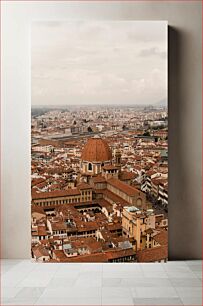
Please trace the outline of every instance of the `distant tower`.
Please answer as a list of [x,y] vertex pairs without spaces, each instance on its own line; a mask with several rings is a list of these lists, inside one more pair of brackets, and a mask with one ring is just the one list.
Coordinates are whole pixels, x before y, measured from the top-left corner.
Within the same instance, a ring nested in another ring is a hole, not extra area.
[[121,171],[121,151],[118,149],[116,149],[115,152],[115,166],[119,168],[119,171]]

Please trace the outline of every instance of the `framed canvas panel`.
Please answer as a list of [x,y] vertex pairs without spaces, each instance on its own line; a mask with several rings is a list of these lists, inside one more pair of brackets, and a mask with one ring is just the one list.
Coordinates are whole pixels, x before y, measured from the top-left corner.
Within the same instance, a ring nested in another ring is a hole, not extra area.
[[166,21],[121,21],[76,20],[72,21],[35,22],[32,26],[32,42],[31,46],[32,62],[31,163],[31,255],[34,262],[64,262],[71,263],[94,262],[110,263],[141,262],[166,262],[168,257],[168,119],[167,96],[167,31],[168,25]]

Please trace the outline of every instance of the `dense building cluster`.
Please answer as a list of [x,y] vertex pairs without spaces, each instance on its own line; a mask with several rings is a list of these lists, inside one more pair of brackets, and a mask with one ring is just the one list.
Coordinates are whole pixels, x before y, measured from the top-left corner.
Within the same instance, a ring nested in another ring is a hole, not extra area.
[[31,186],[32,190],[31,205],[32,258],[37,261],[46,262],[156,262],[167,261],[168,237],[167,233],[168,227],[168,180],[167,111],[165,107],[108,107],[84,106],[79,108],[73,107],[53,109],[34,109],[32,113],[32,145]]

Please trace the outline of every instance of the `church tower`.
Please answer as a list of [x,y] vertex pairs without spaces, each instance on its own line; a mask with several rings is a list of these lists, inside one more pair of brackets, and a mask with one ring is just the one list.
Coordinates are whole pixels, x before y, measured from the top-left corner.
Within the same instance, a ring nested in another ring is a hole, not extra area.
[[118,149],[116,149],[115,152],[115,166],[119,169],[119,173],[121,170],[121,151]]

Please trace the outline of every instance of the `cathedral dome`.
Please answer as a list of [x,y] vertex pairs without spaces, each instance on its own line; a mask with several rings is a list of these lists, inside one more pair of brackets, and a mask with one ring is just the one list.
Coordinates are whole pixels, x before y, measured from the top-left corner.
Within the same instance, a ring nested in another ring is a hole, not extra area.
[[112,153],[110,148],[107,142],[103,139],[97,136],[96,136],[93,138],[88,139],[88,140],[82,152],[81,158],[83,161],[94,162],[101,162],[108,161],[112,160]]

